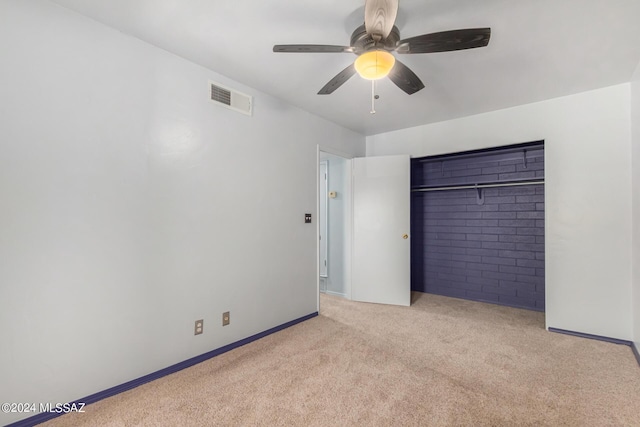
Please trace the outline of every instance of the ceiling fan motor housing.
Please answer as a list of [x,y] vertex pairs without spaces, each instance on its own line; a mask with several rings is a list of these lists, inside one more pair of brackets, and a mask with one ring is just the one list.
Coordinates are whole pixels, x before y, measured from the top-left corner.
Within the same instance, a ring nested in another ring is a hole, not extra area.
[[352,33],[350,45],[353,49],[353,51],[357,56],[364,52],[375,49],[384,49],[390,51],[394,51],[400,38],[400,33],[397,27],[393,26],[392,30],[386,39],[376,42],[373,37],[366,32],[365,26],[364,24],[360,26]]

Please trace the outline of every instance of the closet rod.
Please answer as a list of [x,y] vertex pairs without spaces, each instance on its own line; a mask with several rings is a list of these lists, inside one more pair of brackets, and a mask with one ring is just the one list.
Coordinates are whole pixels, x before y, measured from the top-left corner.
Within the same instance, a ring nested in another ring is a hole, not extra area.
[[412,189],[411,192],[419,192],[442,191],[446,190],[469,189],[492,188],[497,187],[523,186],[528,185],[535,185],[544,184],[544,180],[535,180],[533,181],[517,182],[505,183],[483,184],[472,185],[452,186],[438,187],[426,188]]

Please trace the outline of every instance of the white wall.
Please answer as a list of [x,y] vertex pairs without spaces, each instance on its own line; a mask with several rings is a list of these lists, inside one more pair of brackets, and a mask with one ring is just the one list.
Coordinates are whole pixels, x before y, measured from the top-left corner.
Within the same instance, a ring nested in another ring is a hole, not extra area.
[[630,83],[579,94],[460,119],[367,137],[367,156],[405,153],[417,157],[539,140],[545,140],[546,216],[546,326],[627,340],[632,338],[631,281],[631,198]]
[[[3,0],[0,5],[0,243],[0,402],[65,402],[95,393],[308,314],[317,311],[317,251],[315,226],[304,224],[304,212],[316,213],[316,172],[318,143],[354,155],[364,155],[364,137],[156,48],[45,1]],[[254,117],[227,110],[208,101],[209,78],[254,96]],[[194,320],[204,319],[204,335],[193,337]],[[231,326],[221,328],[221,312],[231,310]],[[1,414],[0,425],[22,417]]]
[[320,152],[320,159],[328,161],[328,192],[337,191],[337,198],[327,198],[328,214],[328,275],[326,279],[326,292],[342,296],[347,296],[346,260],[346,230],[349,219],[347,215],[349,201],[346,196],[347,186],[347,180],[351,177],[347,173],[347,159],[324,152]]
[[633,339],[638,350],[640,350],[640,62],[635,71],[631,84],[631,114],[632,136],[632,199],[633,207],[632,211],[633,233],[632,261],[633,267],[633,301],[634,323],[634,335]]

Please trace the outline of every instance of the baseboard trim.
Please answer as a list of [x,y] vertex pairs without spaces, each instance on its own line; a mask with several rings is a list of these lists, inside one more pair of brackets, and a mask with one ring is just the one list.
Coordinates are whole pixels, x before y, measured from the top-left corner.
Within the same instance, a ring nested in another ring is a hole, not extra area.
[[548,330],[551,332],[559,333],[584,338],[602,341],[617,344],[630,346],[637,362],[640,367],[640,354],[634,342],[630,341],[595,335],[566,330],[549,327]]
[[325,290],[324,293],[328,295],[336,296],[344,298],[346,297],[345,294],[332,291]]
[[639,366],[640,366],[640,353],[637,346],[636,347],[635,343],[632,343],[631,347]]
[[[132,389],[144,384],[150,382],[192,366],[227,352],[294,325],[318,316],[318,311],[293,320],[251,336],[211,351],[178,363],[144,376],[96,393],[69,403],[83,403],[87,405]],[[64,414],[52,412],[50,413],[42,413],[7,425],[4,427],[30,427],[55,418]]]
[[552,332],[575,336],[579,337],[607,342],[617,344],[632,346],[633,342],[629,341],[613,338],[602,336],[589,334],[567,330],[549,327],[548,330]]

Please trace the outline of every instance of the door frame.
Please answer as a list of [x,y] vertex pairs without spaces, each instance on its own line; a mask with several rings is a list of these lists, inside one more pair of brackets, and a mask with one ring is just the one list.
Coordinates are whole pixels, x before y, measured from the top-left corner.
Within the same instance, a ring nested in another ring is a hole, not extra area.
[[[346,159],[345,169],[345,173],[350,178],[346,180],[346,186],[344,194],[345,204],[347,211],[345,215],[344,232],[345,239],[344,258],[344,276],[345,298],[351,300],[352,261],[353,233],[353,205],[352,190],[353,186],[352,179],[352,160],[355,156],[335,149],[318,144],[316,152],[316,206],[317,218],[319,218],[320,204],[320,153],[323,152],[331,155],[340,157]],[[320,311],[320,242],[319,238],[320,226],[320,221],[316,220],[316,284],[317,310]]]
[[[319,177],[324,170],[324,179],[319,178],[319,206],[317,219],[319,230],[319,253],[320,257],[319,261],[320,277],[328,278],[328,259],[329,243],[328,234],[329,226],[328,187],[329,160],[320,160],[319,165]],[[321,198],[325,196],[324,207]],[[322,257],[324,251],[324,261]]]

